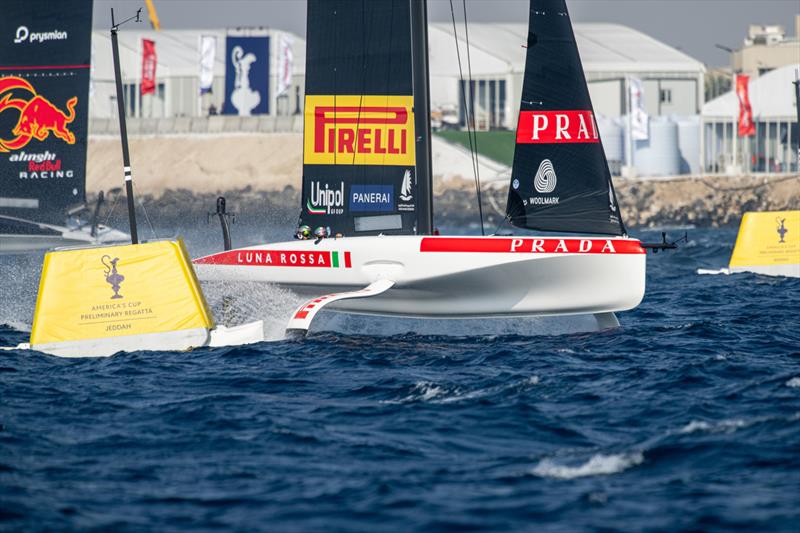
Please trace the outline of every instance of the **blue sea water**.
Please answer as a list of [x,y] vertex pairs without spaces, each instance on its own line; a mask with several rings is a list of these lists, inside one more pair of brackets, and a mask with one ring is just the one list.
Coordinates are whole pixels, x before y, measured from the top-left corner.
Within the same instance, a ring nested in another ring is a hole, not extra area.
[[[699,276],[696,268],[719,268],[727,263],[736,229],[690,229],[690,243],[675,252],[648,256],[647,296],[637,309],[618,315],[623,326],[611,331],[581,332],[581,324],[561,319],[446,324],[330,315],[303,341],[280,340],[280,329],[295,301],[291,294],[254,289],[238,298],[243,318],[266,318],[272,341],[245,347],[195,350],[189,353],[128,353],[105,359],[61,359],[25,351],[0,352],[0,530],[49,530],[176,531],[212,530],[319,531],[798,531],[800,511],[800,280],[752,275]],[[27,341],[40,257],[4,258],[0,311],[0,346]],[[189,245],[196,254],[216,245],[190,236]],[[212,301],[227,289],[208,287]]]

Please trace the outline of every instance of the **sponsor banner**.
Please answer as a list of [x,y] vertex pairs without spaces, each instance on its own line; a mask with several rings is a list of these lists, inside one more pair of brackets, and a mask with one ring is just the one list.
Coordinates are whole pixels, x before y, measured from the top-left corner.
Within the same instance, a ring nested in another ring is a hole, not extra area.
[[304,165],[348,165],[415,166],[413,96],[340,95],[334,96],[306,95],[304,134]]
[[200,38],[200,53],[199,76],[200,94],[211,93],[213,88],[214,69],[216,50],[216,37],[209,35],[202,35]]
[[14,205],[38,205],[38,213],[32,213],[30,208],[2,206],[2,213],[14,216],[35,217],[37,221],[64,224],[66,208],[84,202],[91,44],[92,1],[68,0],[45,4],[28,0],[6,0],[3,5],[0,21],[0,192],[1,196],[28,200]]
[[222,114],[245,116],[269,113],[269,91],[270,41],[269,37],[238,37],[226,36],[225,100],[222,110]]
[[0,76],[0,191],[15,197],[37,199],[42,212],[36,219],[64,224],[63,209],[84,201],[87,136],[87,96],[89,69],[78,69],[68,78],[54,77],[36,77],[21,69],[18,75]]
[[349,210],[355,212],[383,212],[394,211],[394,187],[390,185],[352,185],[350,188],[349,201]]
[[154,94],[156,86],[156,76],[157,58],[155,46],[155,41],[147,39],[142,39],[142,68],[140,88],[141,95]]
[[565,253],[588,254],[646,254],[639,241],[623,239],[564,239],[540,238],[423,238],[420,247],[421,252],[492,253],[539,253],[552,254]]
[[293,63],[293,43],[291,37],[286,34],[281,34],[279,38],[278,59],[277,92],[277,96],[287,94],[292,85]]
[[345,186],[343,182],[339,182],[334,185],[320,181],[312,180],[309,185],[310,187],[310,193],[306,201],[306,209],[309,214],[320,215],[339,215],[344,213],[345,199]]
[[60,0],[56,2],[50,2],[27,0],[3,0],[0,18],[0,69],[15,66],[63,67],[88,66],[90,62],[91,50],[91,35],[93,2],[89,0]]
[[194,264],[223,265],[263,266],[293,267],[340,268],[352,268],[351,252],[327,251],[264,250],[235,250],[220,253],[194,260]]
[[516,143],[521,144],[549,144],[572,143],[599,143],[598,131],[592,111],[566,110],[564,111],[521,111],[517,130]]
[[643,86],[641,79],[633,77],[628,77],[629,97],[629,111],[631,118],[631,131],[632,139],[637,140],[647,140],[649,136],[648,125],[649,127],[649,117],[646,111],[645,106]]
[[749,99],[749,76],[743,75],[737,75],[736,78],[735,88],[739,103],[738,134],[740,137],[751,136],[755,135],[755,126],[753,122],[752,111],[751,105]]

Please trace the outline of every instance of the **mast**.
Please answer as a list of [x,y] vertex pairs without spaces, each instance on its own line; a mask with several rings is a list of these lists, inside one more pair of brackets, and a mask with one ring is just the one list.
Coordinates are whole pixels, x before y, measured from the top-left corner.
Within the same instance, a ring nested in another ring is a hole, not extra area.
[[417,179],[419,222],[416,234],[433,234],[432,164],[430,115],[430,93],[428,49],[427,0],[409,0],[410,6],[412,53],[413,95],[416,139]]
[[[132,244],[138,244],[138,237],[135,213],[132,183],[132,176],[130,163],[126,124],[125,106],[124,102],[117,33],[120,25],[133,19],[135,17],[131,17],[121,23],[116,24],[114,20],[113,7],[111,11],[112,21],[111,36],[116,89],[123,160],[125,186],[126,190],[128,212]],[[138,23],[141,10],[140,7],[135,16]]]

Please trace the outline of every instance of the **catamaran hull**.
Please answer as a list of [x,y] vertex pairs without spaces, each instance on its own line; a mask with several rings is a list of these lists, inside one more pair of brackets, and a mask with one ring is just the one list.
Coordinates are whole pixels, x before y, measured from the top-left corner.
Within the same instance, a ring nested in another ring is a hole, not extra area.
[[646,254],[637,240],[620,238],[610,239],[470,237],[378,236],[323,240],[316,244],[312,241],[299,241],[257,246],[222,252],[194,260],[197,276],[204,281],[239,281],[272,283],[289,289],[300,295],[311,297],[363,288],[381,279],[395,282],[391,288],[371,297],[337,301],[326,307],[336,310],[366,314],[445,318],[578,314],[622,311],[638,306],[644,294]]

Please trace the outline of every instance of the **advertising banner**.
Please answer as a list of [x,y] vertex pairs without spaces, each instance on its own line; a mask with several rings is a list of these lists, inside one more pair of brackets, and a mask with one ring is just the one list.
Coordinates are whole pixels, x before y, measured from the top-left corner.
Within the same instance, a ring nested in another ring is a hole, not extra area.
[[631,120],[631,133],[633,140],[647,140],[649,136],[648,132],[649,118],[645,108],[645,104],[643,86],[641,79],[633,77],[629,77],[629,97]]
[[66,0],[48,3],[25,0],[5,0],[0,21],[0,213],[45,222],[64,223],[65,209],[85,201],[85,179],[92,14],[92,2],[84,0]]
[[246,116],[269,113],[269,86],[270,42],[269,37],[238,37],[226,36],[226,45],[225,100],[223,107],[223,114]]
[[293,56],[292,41],[291,37],[285,34],[281,34],[279,41],[278,58],[277,96],[281,96],[287,94],[292,84],[293,62]]
[[142,69],[140,89],[142,95],[153,94],[156,92],[156,76],[157,58],[155,46],[155,42],[148,39],[142,39]]
[[216,36],[202,35],[200,38],[200,69],[199,73],[200,87],[200,94],[212,93],[213,89],[214,66],[216,57]]
[[755,135],[755,126],[753,122],[751,105],[749,99],[749,76],[743,75],[736,75],[736,85],[735,89],[739,102],[738,135],[742,137]]

